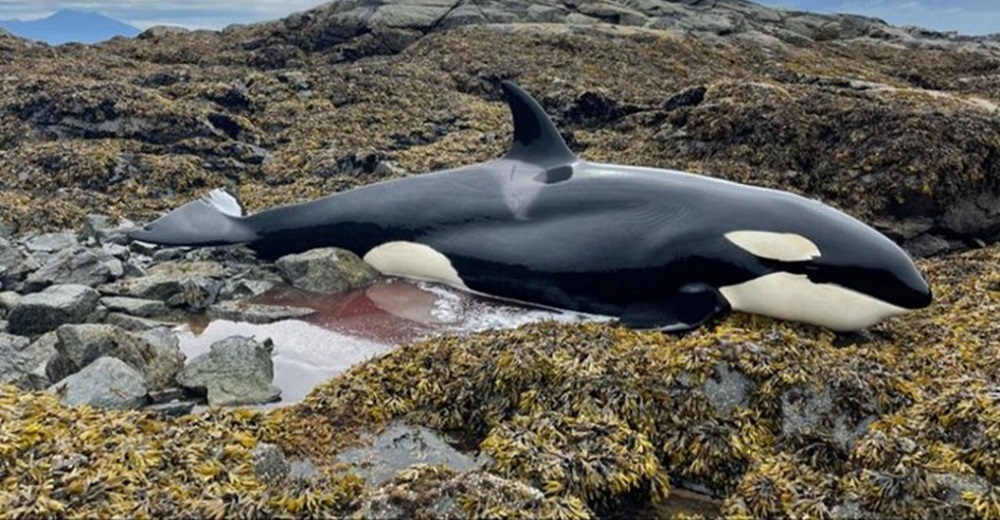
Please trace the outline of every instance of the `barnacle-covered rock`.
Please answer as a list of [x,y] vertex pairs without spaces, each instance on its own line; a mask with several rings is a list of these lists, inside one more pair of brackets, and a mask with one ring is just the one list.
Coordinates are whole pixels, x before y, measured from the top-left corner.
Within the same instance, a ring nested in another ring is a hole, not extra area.
[[276,265],[284,278],[293,286],[299,289],[320,293],[333,294],[363,287],[372,283],[379,277],[378,272],[352,252],[337,248],[320,248],[296,254],[287,255],[277,260]]
[[69,284],[52,286],[39,293],[30,294],[22,298],[9,312],[8,316],[10,332],[15,334],[36,335],[54,330],[63,324],[84,322],[95,309],[99,298],[98,292],[88,286]]
[[273,344],[269,339],[262,342],[249,338],[234,336],[214,343],[210,347],[210,351],[191,360],[180,372],[177,377],[177,384],[206,396],[209,404],[215,406],[230,406],[273,402],[280,398],[281,390],[271,384],[274,376],[271,355]]
[[135,409],[143,405],[147,390],[143,375],[134,368],[120,359],[105,356],[96,359],[81,370],[70,375],[54,384],[49,390],[59,395],[62,403],[69,406],[89,405],[96,408]]

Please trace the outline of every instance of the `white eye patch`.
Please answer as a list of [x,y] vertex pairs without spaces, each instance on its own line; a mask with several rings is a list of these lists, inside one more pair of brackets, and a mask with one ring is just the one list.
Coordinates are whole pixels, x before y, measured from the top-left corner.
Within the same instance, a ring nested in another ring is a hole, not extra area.
[[427,245],[412,242],[396,241],[386,243],[372,249],[363,257],[365,261],[384,274],[418,279],[439,282],[461,289],[468,290],[468,288],[446,256]]
[[758,257],[768,259],[788,262],[805,261],[821,257],[820,249],[810,240],[800,235],[792,233],[779,233],[763,231],[748,231],[735,231],[724,234],[725,238],[737,246]]

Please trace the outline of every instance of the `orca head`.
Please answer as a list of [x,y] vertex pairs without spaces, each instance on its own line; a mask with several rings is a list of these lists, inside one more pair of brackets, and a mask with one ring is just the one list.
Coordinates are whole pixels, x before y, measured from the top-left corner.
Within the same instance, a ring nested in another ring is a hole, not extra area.
[[719,288],[734,309],[815,324],[839,331],[858,330],[895,316],[928,306],[932,300],[931,288],[908,254],[884,235],[856,220],[827,206],[810,201],[807,211],[792,219],[783,231],[737,230],[725,234],[727,240],[754,256],[767,272],[761,276],[737,285]]

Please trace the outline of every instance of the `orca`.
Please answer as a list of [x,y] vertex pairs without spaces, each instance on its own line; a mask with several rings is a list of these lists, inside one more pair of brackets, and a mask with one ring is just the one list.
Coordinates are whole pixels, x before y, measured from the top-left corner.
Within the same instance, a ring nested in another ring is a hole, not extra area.
[[746,185],[680,171],[587,162],[573,154],[539,103],[512,82],[500,83],[513,117],[513,142],[505,156],[487,162],[377,183],[304,203],[282,206],[246,216],[235,197],[220,189],[184,205],[129,235],[134,240],[159,244],[194,246],[245,244],[266,259],[332,245],[352,251],[386,275],[433,281],[471,292],[544,307],[612,317],[633,328],[679,331],[693,329],[732,309],[823,326],[836,331],[856,330],[931,304],[932,292],[911,258],[897,244],[865,224],[829,206],[789,192]]

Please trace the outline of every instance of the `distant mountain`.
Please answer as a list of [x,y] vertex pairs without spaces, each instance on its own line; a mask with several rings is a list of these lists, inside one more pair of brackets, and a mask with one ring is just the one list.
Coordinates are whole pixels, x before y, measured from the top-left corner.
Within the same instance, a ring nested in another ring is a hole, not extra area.
[[61,10],[44,19],[25,21],[12,20],[8,21],[0,21],[0,27],[17,36],[28,39],[41,41],[51,44],[59,44],[71,42],[88,43],[94,43],[106,40],[116,36],[134,37],[139,34],[140,30],[132,26],[97,13],[69,10]]

